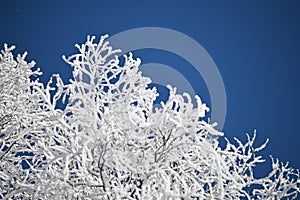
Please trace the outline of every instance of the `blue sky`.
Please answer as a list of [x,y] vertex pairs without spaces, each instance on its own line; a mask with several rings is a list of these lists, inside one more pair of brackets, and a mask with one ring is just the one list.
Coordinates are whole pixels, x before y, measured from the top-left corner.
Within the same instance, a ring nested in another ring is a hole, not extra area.
[[[89,1],[20,1],[1,1],[0,8],[1,25],[0,30],[0,44],[7,43],[17,45],[16,53],[28,51],[30,59],[34,59],[45,74],[40,78],[45,83],[53,73],[60,73],[66,83],[71,76],[71,68],[66,65],[61,58],[62,54],[70,55],[76,52],[74,44],[84,42],[87,34],[99,36],[107,33],[111,35],[130,29],[142,27],[162,27],[175,30],[185,34],[194,39],[206,49],[218,67],[224,82],[227,98],[227,114],[224,129],[225,135],[230,138],[235,137],[245,139],[245,132],[252,133],[255,128],[258,132],[258,144],[263,142],[266,138],[270,138],[269,146],[263,151],[265,155],[271,154],[283,161],[289,161],[292,167],[300,169],[300,156],[299,152],[300,130],[296,125],[300,123],[300,11],[300,1],[225,1],[155,1]],[[183,60],[170,53],[157,50],[148,50],[135,51],[134,54],[142,59],[143,63],[152,62],[162,63],[171,66],[180,71],[187,77],[195,90],[199,93],[203,100],[210,105],[210,97],[206,86],[201,77],[193,72],[193,67]],[[265,168],[262,168],[259,173],[263,173]]]

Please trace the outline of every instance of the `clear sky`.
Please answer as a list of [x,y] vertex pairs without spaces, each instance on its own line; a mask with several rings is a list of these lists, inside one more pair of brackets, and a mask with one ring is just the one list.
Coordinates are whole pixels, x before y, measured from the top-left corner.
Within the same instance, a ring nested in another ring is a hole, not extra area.
[[[227,114],[224,129],[225,135],[229,138],[237,137],[245,140],[245,132],[252,133],[255,128],[258,132],[258,144],[262,143],[266,138],[270,138],[268,148],[262,152],[266,155],[271,154],[283,161],[289,161],[292,167],[300,169],[300,155],[299,150],[300,130],[297,126],[300,122],[300,5],[299,1],[225,1],[162,1],[88,1],[21,1],[12,0],[0,2],[0,44],[7,43],[17,45],[16,53],[28,51],[30,59],[34,59],[44,73],[41,79],[45,83],[53,73],[60,73],[66,83],[71,76],[71,68],[66,65],[60,57],[64,54],[69,55],[76,52],[73,44],[84,42],[87,34],[99,36],[106,33],[113,35],[129,29],[143,27],[162,27],[172,29],[188,35],[204,47],[216,64],[222,76],[226,90],[227,100]],[[163,51],[146,49],[134,52],[144,63],[151,62],[162,63],[180,71],[189,79],[191,85],[202,98],[210,106],[210,99],[208,90],[200,75],[193,72],[193,66],[173,54]],[[264,167],[257,173],[264,174]]]

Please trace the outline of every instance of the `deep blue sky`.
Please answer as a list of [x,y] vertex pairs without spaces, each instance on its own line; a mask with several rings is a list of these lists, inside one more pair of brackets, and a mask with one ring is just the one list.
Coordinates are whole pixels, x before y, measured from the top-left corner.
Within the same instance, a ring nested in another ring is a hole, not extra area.
[[[299,152],[300,128],[296,125],[300,124],[300,19],[300,1],[225,1],[162,1],[88,1],[19,1],[12,0],[0,2],[0,44],[6,43],[18,45],[16,52],[29,51],[29,58],[35,60],[44,73],[41,80],[46,82],[52,73],[60,73],[66,82],[71,76],[71,69],[61,59],[62,54],[70,55],[75,52],[74,44],[84,42],[88,34],[100,36],[105,33],[112,35],[133,28],[154,26],[167,28],[182,32],[200,43],[207,51],[216,63],[223,78],[227,95],[227,116],[224,128],[225,134],[230,138],[235,136],[244,139],[245,132],[252,133],[255,128],[258,132],[258,144],[270,137],[270,143],[264,153],[272,155],[279,158],[283,161],[289,161],[292,167],[300,169],[300,156]],[[140,51],[135,53],[145,62],[159,62],[170,65],[181,65],[186,63],[172,55],[158,51]],[[204,83],[198,86],[192,85],[203,91],[202,97],[203,101],[210,103],[207,89]],[[191,82],[202,77],[194,77],[190,70],[186,70]]]

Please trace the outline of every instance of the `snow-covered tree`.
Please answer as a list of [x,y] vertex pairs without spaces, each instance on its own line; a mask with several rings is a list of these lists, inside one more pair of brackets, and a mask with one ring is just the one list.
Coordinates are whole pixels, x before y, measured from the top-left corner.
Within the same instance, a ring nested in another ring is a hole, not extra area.
[[[196,95],[197,106],[193,105],[191,96],[185,93],[181,95],[176,93],[176,88],[169,86],[169,99],[165,102],[161,102],[161,107],[152,107],[158,94],[155,88],[149,88],[152,79],[143,76],[139,70],[140,60],[134,59],[132,53],[121,58],[116,55],[121,50],[113,50],[107,40],[107,36],[102,36],[98,44],[94,42],[95,37],[88,37],[86,44],[76,45],[79,53],[63,59],[73,67],[73,79],[66,85],[58,75],[54,75],[45,87],[35,76],[42,74],[39,70],[33,71],[34,63],[27,63],[25,59],[26,53],[15,60],[12,53],[13,47],[4,46],[0,56],[0,197],[4,199],[242,199],[280,199],[284,198],[295,199],[300,191],[299,172],[271,157],[272,161],[272,169],[266,177],[256,178],[253,171],[256,164],[265,162],[259,153],[268,143],[254,147],[255,131],[252,137],[247,134],[248,140],[245,144],[236,138],[234,143],[227,140],[222,133],[215,129],[216,124],[208,122],[204,118],[209,109]],[[219,144],[220,138],[225,138],[227,143],[226,147],[221,148]],[[62,102],[65,106],[57,106]]]

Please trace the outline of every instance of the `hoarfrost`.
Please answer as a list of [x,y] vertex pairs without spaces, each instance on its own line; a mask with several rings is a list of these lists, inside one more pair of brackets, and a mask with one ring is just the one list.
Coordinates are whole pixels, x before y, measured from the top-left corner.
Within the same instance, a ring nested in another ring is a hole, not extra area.
[[[33,72],[34,62],[29,63],[25,61],[26,53],[14,59],[12,52],[14,48],[5,45],[0,55],[0,198],[6,199],[180,199],[239,199],[243,197],[247,199],[277,199],[286,198],[295,199],[299,192],[299,172],[271,157],[272,161],[272,171],[264,178],[255,178],[253,170],[256,165],[265,161],[259,154],[269,141],[260,146],[254,146],[256,132],[251,136],[247,134],[248,140],[245,144],[235,137],[236,143],[231,143],[226,137],[227,144],[225,148],[220,148],[219,140],[224,134],[214,129],[215,123],[206,122],[204,118],[209,109],[196,95],[197,105],[193,106],[192,99],[189,94],[178,95],[175,88],[168,86],[170,92],[169,99],[161,104],[160,108],[153,108],[154,102],[158,94],[155,88],[149,88],[152,79],[143,76],[139,70],[140,60],[134,58],[132,54],[124,55],[124,65],[121,66],[117,53],[121,50],[112,50],[106,35],[101,37],[99,43],[95,43],[95,37],[88,37],[85,44],[77,45],[78,54],[63,58],[73,69],[73,79],[66,85],[58,75],[54,75],[46,86],[31,77],[41,75],[39,69]],[[66,104],[64,109],[59,109],[57,104],[60,100]]]

